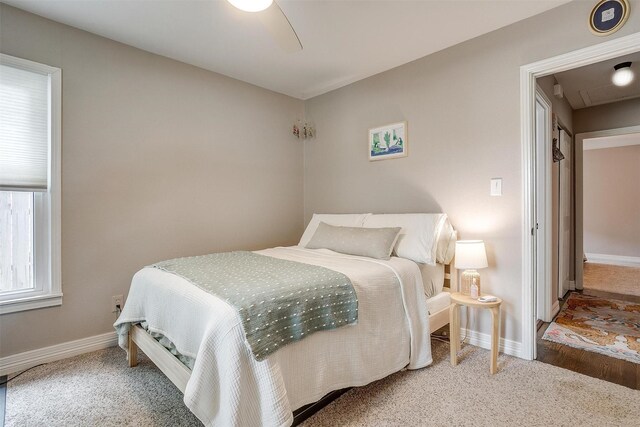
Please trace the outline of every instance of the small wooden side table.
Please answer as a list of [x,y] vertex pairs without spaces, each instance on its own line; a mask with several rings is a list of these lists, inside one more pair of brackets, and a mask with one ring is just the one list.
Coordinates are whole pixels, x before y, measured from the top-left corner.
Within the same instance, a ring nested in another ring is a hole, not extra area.
[[460,349],[460,306],[475,307],[486,309],[490,309],[492,314],[491,356],[490,371],[494,375],[497,371],[497,359],[499,347],[500,325],[500,308],[502,301],[499,297],[496,302],[483,303],[471,298],[470,296],[457,292],[451,294],[450,317],[450,338],[451,366],[457,366],[457,353]]

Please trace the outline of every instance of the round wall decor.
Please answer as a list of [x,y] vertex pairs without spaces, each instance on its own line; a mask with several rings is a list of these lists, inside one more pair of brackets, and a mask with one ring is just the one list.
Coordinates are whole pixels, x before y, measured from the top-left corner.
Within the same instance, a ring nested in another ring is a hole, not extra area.
[[629,15],[629,4],[627,0],[600,0],[592,10],[589,19],[589,24],[591,32],[599,36],[604,36],[612,34],[621,28],[627,20]]

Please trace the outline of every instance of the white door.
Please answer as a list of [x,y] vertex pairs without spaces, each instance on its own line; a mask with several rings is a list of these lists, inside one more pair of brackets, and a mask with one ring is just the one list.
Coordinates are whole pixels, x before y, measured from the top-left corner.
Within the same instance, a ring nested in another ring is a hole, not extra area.
[[536,96],[535,116],[536,120],[535,132],[536,154],[536,190],[534,194],[536,201],[536,224],[537,230],[535,234],[536,269],[535,274],[537,306],[537,319],[547,322],[551,322],[553,316],[552,309],[553,303],[552,296],[555,292],[552,288],[553,284],[551,271],[552,255],[550,248],[552,244],[551,233],[551,172],[550,168],[552,153],[552,125],[551,103],[542,91],[538,89]]
[[565,158],[560,161],[559,198],[559,222],[558,233],[559,245],[558,258],[559,256],[558,275],[559,297],[563,297],[569,289],[570,269],[570,261],[571,257],[570,248],[571,201],[571,171],[572,167],[571,138],[564,130],[560,130],[559,146],[561,151]]

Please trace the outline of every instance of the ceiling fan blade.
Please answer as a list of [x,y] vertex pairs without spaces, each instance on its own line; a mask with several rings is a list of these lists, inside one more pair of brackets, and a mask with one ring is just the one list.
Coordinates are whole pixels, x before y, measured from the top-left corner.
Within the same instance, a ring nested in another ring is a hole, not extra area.
[[288,53],[292,53],[304,49],[295,31],[287,18],[275,1],[270,7],[258,14],[261,20],[276,42],[280,47]]

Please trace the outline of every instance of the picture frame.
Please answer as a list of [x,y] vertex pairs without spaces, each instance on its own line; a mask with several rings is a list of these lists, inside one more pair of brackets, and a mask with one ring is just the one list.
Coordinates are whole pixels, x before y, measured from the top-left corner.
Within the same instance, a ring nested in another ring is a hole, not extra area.
[[408,146],[407,123],[405,120],[400,122],[394,123],[374,128],[369,129],[368,134],[368,153],[369,161],[374,161],[406,157],[408,154]]
[[614,33],[623,27],[629,17],[630,7],[627,0],[600,0],[593,8],[589,17],[589,28],[592,33],[598,36],[607,36]]

